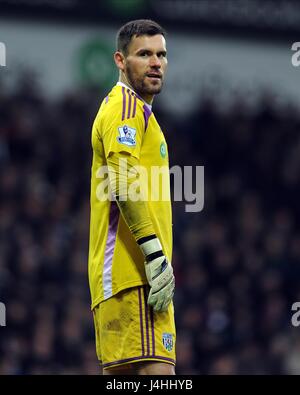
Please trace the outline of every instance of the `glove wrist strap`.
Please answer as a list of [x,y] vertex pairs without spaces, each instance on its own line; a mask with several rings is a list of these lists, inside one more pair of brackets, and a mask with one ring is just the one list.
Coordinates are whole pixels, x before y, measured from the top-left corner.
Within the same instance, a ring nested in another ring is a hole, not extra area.
[[162,251],[162,247],[160,242],[156,235],[152,235],[138,240],[138,243],[145,257],[146,257],[147,261],[152,260],[158,257],[163,255]]

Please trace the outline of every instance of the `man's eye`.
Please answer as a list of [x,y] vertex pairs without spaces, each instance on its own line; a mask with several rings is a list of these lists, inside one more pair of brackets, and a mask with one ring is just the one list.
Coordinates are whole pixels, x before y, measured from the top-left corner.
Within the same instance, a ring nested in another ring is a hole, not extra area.
[[140,56],[145,57],[149,55],[145,52],[143,53],[141,53]]

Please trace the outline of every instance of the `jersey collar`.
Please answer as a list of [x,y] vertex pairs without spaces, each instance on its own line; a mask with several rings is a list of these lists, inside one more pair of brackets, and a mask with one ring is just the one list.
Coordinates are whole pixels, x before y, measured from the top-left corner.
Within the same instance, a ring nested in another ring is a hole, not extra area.
[[144,100],[131,88],[124,83],[119,81],[117,83],[118,86],[121,86],[130,90],[137,95],[138,98],[142,100],[147,108],[151,111],[152,111],[152,105],[149,104]]

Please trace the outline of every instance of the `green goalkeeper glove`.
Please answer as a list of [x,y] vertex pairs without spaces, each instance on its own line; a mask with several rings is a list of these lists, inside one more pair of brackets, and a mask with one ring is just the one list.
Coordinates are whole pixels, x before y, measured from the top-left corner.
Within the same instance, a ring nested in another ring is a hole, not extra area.
[[145,264],[146,277],[150,286],[150,290],[148,298],[148,305],[151,305],[155,311],[166,311],[174,295],[175,281],[172,267],[163,253],[161,244],[158,238],[154,235],[152,236],[146,237],[139,240],[138,243],[146,259]]

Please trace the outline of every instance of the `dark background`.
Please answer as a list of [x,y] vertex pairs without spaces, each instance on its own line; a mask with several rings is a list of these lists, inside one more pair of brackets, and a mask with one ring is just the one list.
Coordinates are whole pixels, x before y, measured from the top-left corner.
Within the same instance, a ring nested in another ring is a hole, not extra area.
[[[300,126],[299,101],[288,98],[278,104],[280,93],[272,86],[261,86],[255,97],[255,106],[250,108],[244,91],[233,90],[230,105],[222,107],[214,91],[203,89],[193,110],[185,119],[176,118],[162,105],[156,105],[153,110],[166,135],[170,154],[170,165],[205,165],[205,205],[201,213],[186,213],[183,201],[173,203],[174,243],[173,262],[177,283],[175,301],[178,337],[177,348],[177,374],[300,374],[300,329],[291,325],[292,304],[300,299],[300,235],[299,222]],[[12,64],[0,69],[0,301],[6,305],[7,327],[0,327],[0,374],[98,374],[87,274],[89,223],[89,192],[91,157],[90,136],[91,126],[100,102],[107,92],[106,86],[89,81],[53,96],[43,85],[44,76],[38,75],[39,65],[35,68],[26,63],[26,48],[21,55],[25,63],[11,73]],[[287,45],[287,70],[293,68],[290,60],[292,43],[300,40],[299,3],[291,1],[282,2],[230,1],[113,1],[109,2],[83,1],[46,2],[0,0],[0,41],[2,40],[1,21],[17,26],[25,23],[29,28],[37,22],[54,26],[64,24],[67,29],[75,27],[83,30],[88,26],[111,27],[113,33],[123,22],[140,17],[151,17],[166,27],[171,38],[173,33],[195,38],[212,37],[217,41],[228,37],[238,45],[242,42],[262,43],[266,47]],[[295,85],[299,84],[300,68],[294,68]],[[227,86],[220,80],[218,90],[226,90]]]

